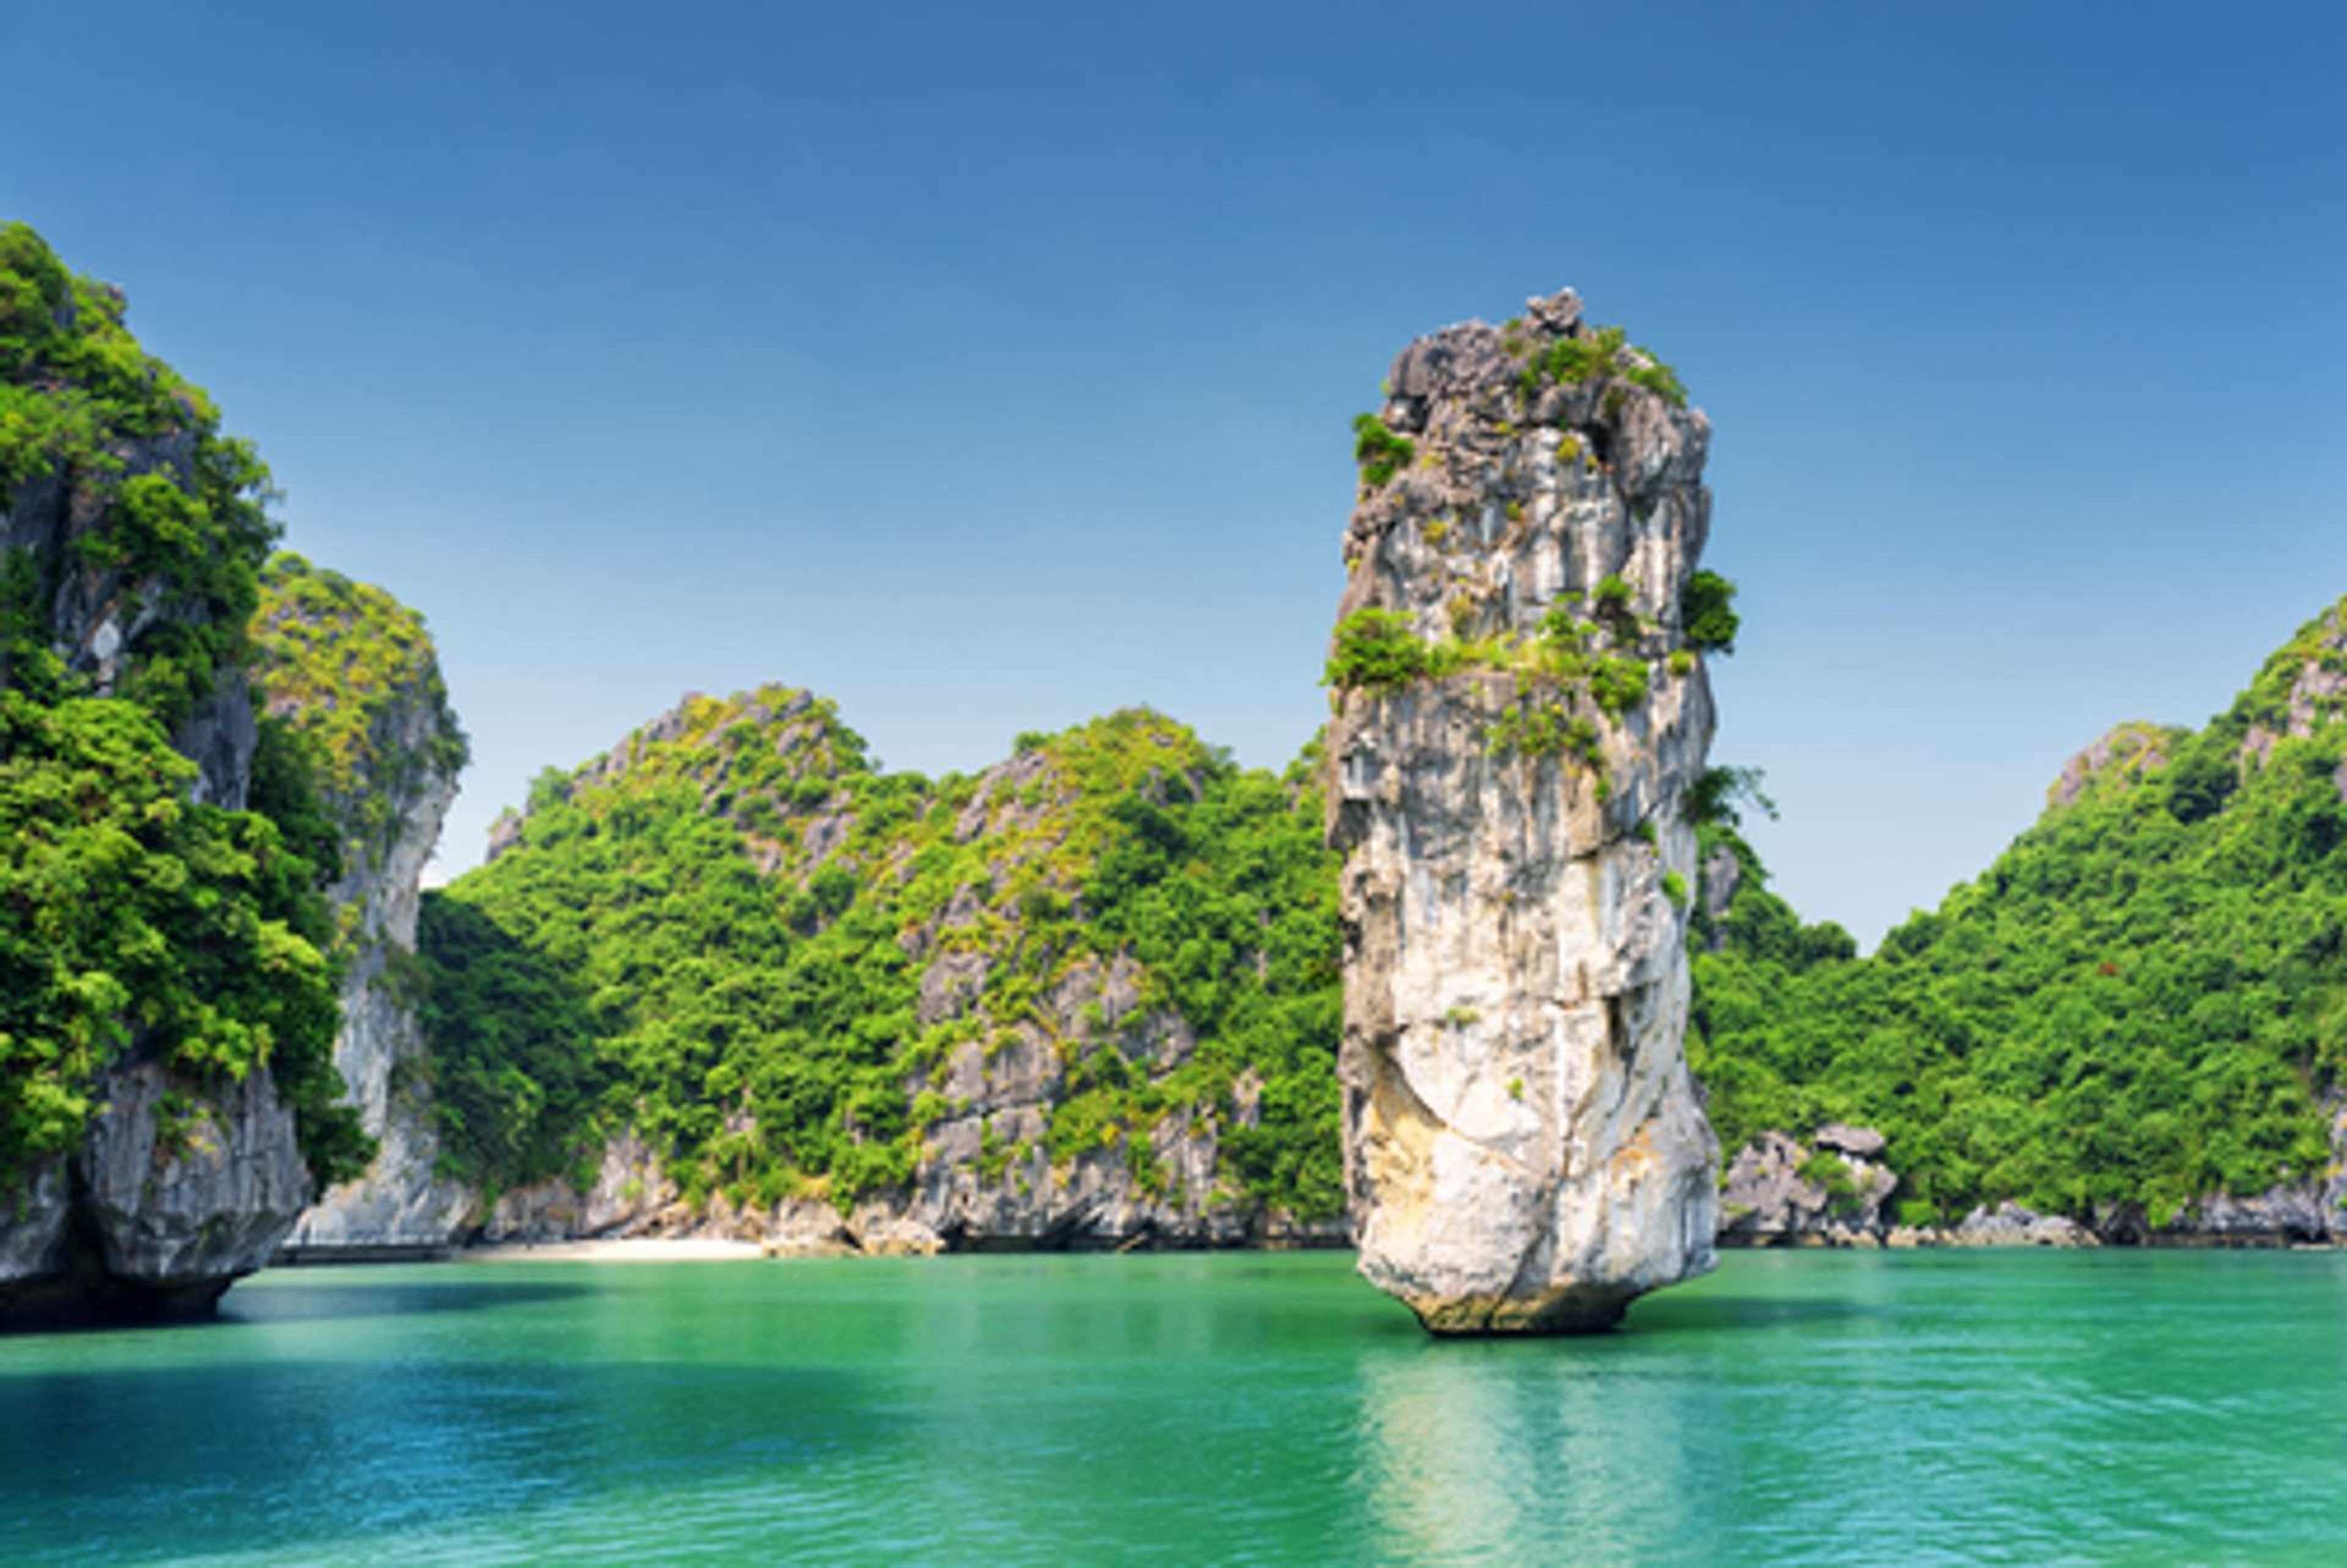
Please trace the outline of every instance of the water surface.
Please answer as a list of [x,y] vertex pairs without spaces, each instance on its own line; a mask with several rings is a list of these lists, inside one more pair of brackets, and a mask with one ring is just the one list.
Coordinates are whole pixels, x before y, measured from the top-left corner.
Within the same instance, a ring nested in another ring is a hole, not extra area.
[[0,1562],[12,1563],[2347,1563],[2347,1255],[2108,1253],[1734,1254],[1706,1280],[1640,1303],[1624,1332],[1581,1340],[1433,1343],[1334,1254],[978,1256],[900,1261],[456,1265],[272,1272],[235,1288],[213,1325],[0,1339]]

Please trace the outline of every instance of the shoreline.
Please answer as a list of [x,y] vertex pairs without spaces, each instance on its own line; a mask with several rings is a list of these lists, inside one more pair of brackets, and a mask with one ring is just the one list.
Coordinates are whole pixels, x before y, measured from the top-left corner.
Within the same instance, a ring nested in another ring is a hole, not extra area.
[[[778,1249],[762,1242],[709,1237],[603,1237],[536,1242],[515,1241],[441,1247],[318,1249],[327,1255],[281,1255],[269,1265],[272,1269],[426,1262],[458,1264],[729,1262],[830,1257],[855,1258],[928,1255],[869,1253],[852,1247]],[[1814,1236],[1723,1239],[1716,1246],[1717,1253],[1911,1251],[1929,1252],[2112,1250],[2338,1252],[2341,1244],[2236,1235],[2168,1236],[2129,1246],[2093,1241],[2068,1244],[2015,1239],[1964,1243],[1936,1239],[1901,1245]],[[1130,1251],[1234,1251],[1351,1250],[1333,1245],[1322,1247],[1131,1248],[948,1248],[942,1254],[1084,1252],[1113,1256]]]
[[755,1260],[766,1255],[760,1243],[716,1238],[599,1238],[537,1243],[507,1242],[454,1248],[447,1261],[462,1264],[527,1262],[665,1263],[671,1262],[724,1262]]

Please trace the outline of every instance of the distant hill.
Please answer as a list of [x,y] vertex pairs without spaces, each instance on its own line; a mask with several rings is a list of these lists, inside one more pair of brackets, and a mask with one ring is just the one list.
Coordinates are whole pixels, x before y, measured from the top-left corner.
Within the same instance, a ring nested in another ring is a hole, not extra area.
[[1692,1050],[1724,1147],[1732,1150],[1767,1128],[1804,1132],[1830,1121],[1867,1124],[1889,1135],[1885,1159],[1901,1173],[1898,1216],[1912,1224],[1948,1224],[1976,1205],[2008,1200],[2086,1221],[2114,1238],[2218,1225],[2211,1194],[2272,1194],[2271,1225],[2294,1232],[2339,1229],[2332,1132],[2347,1044],[2347,601],[2342,600],[2277,651],[2230,707],[2199,730],[2123,724],[2075,757],[2052,788],[2045,815],[1979,877],[1889,934],[1876,955],[1860,960],[1837,928],[1805,927],[1768,888],[1760,863],[1727,822],[1710,829]]
[[1035,1245],[1089,1240],[1242,1241],[1339,1214],[1334,1068],[1337,1007],[1334,857],[1321,844],[1319,795],[1308,759],[1281,776],[1237,767],[1162,714],[1131,710],[1056,734],[1021,736],[1013,756],[975,776],[882,773],[827,700],[772,685],[726,699],[692,697],[580,768],[539,778],[526,813],[500,823],[488,863],[425,901],[421,944],[430,969],[434,1091],[452,1169],[507,1201],[491,1231],[570,1231],[655,1222],[818,1238],[843,1217],[858,1245]]

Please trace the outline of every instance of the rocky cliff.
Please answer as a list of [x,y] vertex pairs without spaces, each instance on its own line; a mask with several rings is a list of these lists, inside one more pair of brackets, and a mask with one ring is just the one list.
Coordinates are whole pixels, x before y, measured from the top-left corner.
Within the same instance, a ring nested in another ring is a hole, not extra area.
[[1342,1076],[1348,1179],[1365,1274],[1441,1333],[1580,1330],[1614,1323],[1632,1297],[1711,1266],[1717,1153],[1681,1052],[1687,1008],[1686,908],[1696,849],[1687,808],[1714,726],[1702,643],[1733,638],[1723,582],[1696,571],[1710,514],[1701,478],[1710,429],[1657,360],[1588,323],[1570,291],[1499,328],[1472,323],[1417,341],[1394,363],[1384,409],[1358,422],[1361,487],[1344,546],[1348,574],[1329,665],[1328,835],[1346,856],[1341,888],[1346,972]]
[[1892,1200],[1902,1185],[1879,1131],[1829,1122],[1803,1143],[1778,1130],[1766,1131],[1737,1152],[1722,1175],[1720,1245],[1729,1246],[1921,1247],[2151,1245],[2244,1247],[2347,1245],[2347,1102],[2330,1102],[2330,1157],[2321,1170],[2247,1195],[2209,1193],[2154,1224],[2140,1202],[2108,1202],[2089,1205],[2083,1214],[2043,1213],[2011,1199],[1978,1204],[1952,1223],[1905,1223]]
[[476,1194],[436,1172],[439,1143],[433,1120],[421,1020],[421,971],[415,952],[422,872],[435,847],[467,753],[421,617],[380,589],[281,553],[264,569],[252,631],[264,720],[283,723],[299,743],[333,826],[338,869],[325,892],[334,917],[342,1020],[333,1061],[378,1152],[364,1173],[322,1193],[286,1242],[291,1252],[329,1253],[442,1246],[464,1230]]
[[499,825],[491,863],[427,901],[422,932],[432,979],[433,1084],[450,1153],[485,1195],[485,1238],[688,1232],[765,1238],[783,1250],[1241,1245],[1341,1239],[1332,1063],[1336,1026],[1332,859],[1317,842],[1318,799],[1307,767],[1282,777],[1234,766],[1175,723],[1140,710],[1020,741],[1013,755],[976,774],[932,779],[881,771],[826,700],[775,685],[723,699],[694,696],[580,768],[541,777],[526,811]]
[[333,1108],[332,997],[322,902],[276,822],[305,791],[298,775],[256,788],[256,759],[269,760],[243,670],[256,571],[274,533],[259,504],[267,476],[248,447],[223,436],[204,395],[140,350],[125,327],[121,292],[71,276],[27,228],[0,228],[0,1316],[15,1320],[194,1311],[266,1259],[310,1195],[313,1169],[335,1170],[359,1147],[353,1122]]

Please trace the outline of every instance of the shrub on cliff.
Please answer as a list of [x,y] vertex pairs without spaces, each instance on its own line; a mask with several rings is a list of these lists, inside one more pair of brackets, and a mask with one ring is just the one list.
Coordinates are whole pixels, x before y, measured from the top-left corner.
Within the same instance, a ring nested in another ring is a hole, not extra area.
[[1409,615],[1389,610],[1368,607],[1345,618],[1336,629],[1334,645],[1324,676],[1324,683],[1340,692],[1358,688],[1374,690],[1407,684],[1430,673],[1429,647],[1417,636]]
[[1395,436],[1376,415],[1362,414],[1352,423],[1356,436],[1355,455],[1364,487],[1370,489],[1381,487],[1415,458],[1415,446],[1409,439]]
[[1699,569],[1691,575],[1681,595],[1681,617],[1686,639],[1696,648],[1732,654],[1741,619],[1732,606],[1737,590],[1734,584],[1717,573]]

